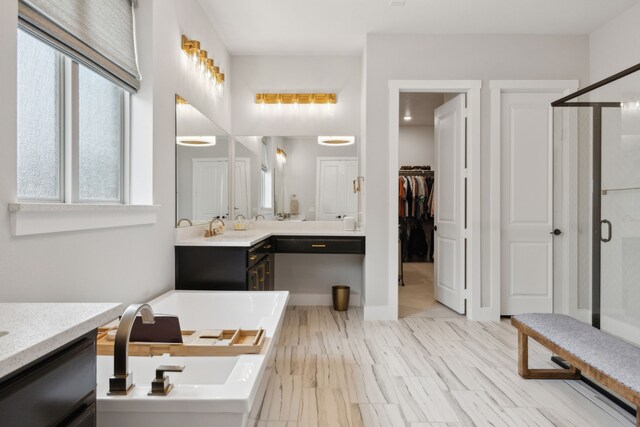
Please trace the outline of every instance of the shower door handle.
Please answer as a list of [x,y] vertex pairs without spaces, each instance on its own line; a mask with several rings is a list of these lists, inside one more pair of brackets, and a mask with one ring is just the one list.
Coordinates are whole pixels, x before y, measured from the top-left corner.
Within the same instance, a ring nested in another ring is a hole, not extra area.
[[601,221],[601,224],[606,224],[608,229],[607,238],[602,237],[605,235],[601,235],[601,241],[606,243],[607,242],[611,241],[612,237],[612,225],[610,221],[605,219]]

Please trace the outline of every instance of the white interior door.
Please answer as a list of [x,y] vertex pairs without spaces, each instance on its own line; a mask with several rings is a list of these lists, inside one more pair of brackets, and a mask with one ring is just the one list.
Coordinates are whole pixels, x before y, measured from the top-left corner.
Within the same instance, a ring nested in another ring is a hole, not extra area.
[[216,216],[225,217],[228,213],[228,160],[215,158],[197,158],[193,160],[193,211],[195,220],[208,220]]
[[511,315],[527,312],[553,312],[553,127],[551,103],[558,98],[558,92],[550,93],[502,93],[501,98],[501,294],[501,315]]
[[339,220],[346,215],[351,215],[355,216],[357,213],[357,194],[353,192],[353,180],[357,178],[358,174],[357,159],[353,158],[319,158],[317,163],[318,171],[317,177],[316,202],[316,219],[323,221],[334,221]]
[[252,217],[252,209],[250,195],[251,194],[250,187],[250,178],[249,173],[251,169],[250,166],[250,158],[236,158],[235,165],[235,193],[235,207],[234,209],[235,213],[234,217],[239,214],[243,215],[244,217],[248,219]]
[[435,263],[434,267],[435,281],[435,299],[461,314],[465,313],[464,289],[465,285],[465,269],[464,214],[465,204],[464,183],[462,178],[465,161],[466,130],[465,109],[465,94],[460,94],[435,110],[435,211]]

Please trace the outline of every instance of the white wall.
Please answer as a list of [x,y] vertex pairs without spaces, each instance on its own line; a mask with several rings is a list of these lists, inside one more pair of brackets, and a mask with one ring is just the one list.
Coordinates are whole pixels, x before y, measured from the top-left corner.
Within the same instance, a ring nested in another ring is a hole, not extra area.
[[[232,60],[233,78],[231,87],[232,97],[233,134],[242,136],[251,135],[270,135],[293,136],[320,135],[359,135],[360,130],[361,58],[357,56],[233,56]],[[255,93],[336,92],[338,103],[330,107],[322,106],[300,105],[296,109],[291,105],[276,106],[270,105],[259,106],[255,104]]]
[[174,286],[174,262],[173,235],[175,209],[174,152],[175,93],[179,93],[228,130],[229,126],[229,97],[219,98],[204,91],[203,85],[188,68],[180,46],[180,33],[202,40],[202,45],[226,68],[229,63],[229,57],[196,0],[153,2],[149,0],[139,0],[139,7],[136,11],[142,81],[140,93],[132,99],[133,126],[132,135],[133,155],[153,159],[152,166],[141,174],[153,174],[153,197],[149,196],[149,186],[144,184],[135,189],[134,198],[160,205],[157,224],[152,225],[19,237],[11,237],[7,204],[16,200],[16,50],[17,4],[15,0],[0,2],[0,95],[3,101],[0,106],[0,128],[2,132],[0,148],[0,205],[5,207],[0,210],[0,301],[146,301]]
[[640,4],[637,4],[619,16],[610,21],[600,28],[590,34],[589,39],[590,61],[589,59],[590,83],[595,82],[632,66],[640,62]]
[[366,138],[363,145],[365,153],[367,254],[365,260],[365,286],[366,302],[373,312],[379,307],[381,313],[388,312],[388,292],[398,286],[395,278],[390,277],[390,261],[388,255],[391,245],[397,245],[395,240],[390,242],[388,236],[390,224],[395,223],[395,218],[389,218],[387,206],[395,202],[389,198],[388,160],[389,118],[388,81],[399,79],[452,80],[483,79],[482,99],[481,184],[482,210],[482,285],[483,301],[489,301],[490,293],[488,280],[489,250],[488,241],[489,219],[489,141],[490,105],[489,79],[578,79],[584,83],[588,74],[588,38],[584,36],[469,35],[449,36],[382,35],[374,34],[367,37],[366,56]]
[[434,126],[400,126],[399,131],[399,145],[398,168],[402,166],[419,166],[428,165],[435,169],[434,158]]

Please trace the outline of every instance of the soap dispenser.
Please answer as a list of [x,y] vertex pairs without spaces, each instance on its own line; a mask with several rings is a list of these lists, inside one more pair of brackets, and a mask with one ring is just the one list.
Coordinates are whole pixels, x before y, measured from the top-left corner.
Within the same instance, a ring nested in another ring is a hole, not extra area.
[[298,215],[299,211],[299,202],[296,198],[296,196],[297,195],[293,194],[291,199],[290,206],[290,211],[291,215]]

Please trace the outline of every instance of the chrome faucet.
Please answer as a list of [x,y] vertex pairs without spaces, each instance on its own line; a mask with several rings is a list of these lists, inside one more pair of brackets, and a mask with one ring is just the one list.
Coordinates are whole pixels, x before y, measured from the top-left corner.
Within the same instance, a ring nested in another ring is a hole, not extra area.
[[259,218],[263,218],[261,219],[265,220],[265,216],[261,214],[257,214],[259,215],[256,215],[254,219],[255,219],[256,222],[258,219]]
[[185,221],[191,226],[193,225],[191,220],[190,220],[186,218],[182,218],[177,221],[177,227],[181,227],[180,226],[183,221]]
[[244,215],[242,214],[237,214],[235,218],[236,222],[237,221],[240,219],[242,220],[246,219]]
[[223,220],[219,218],[214,218],[209,222],[209,226],[208,230],[205,231],[205,237],[212,237],[216,234],[213,228],[214,221],[215,222],[220,222],[224,228],[225,224]]
[[147,304],[131,304],[125,311],[121,318],[116,334],[114,346],[114,374],[109,380],[109,395],[126,395],[134,387],[133,378],[133,373],[128,372],[128,350],[131,331],[138,312],[141,312],[143,324],[152,324],[156,322],[152,308]]

